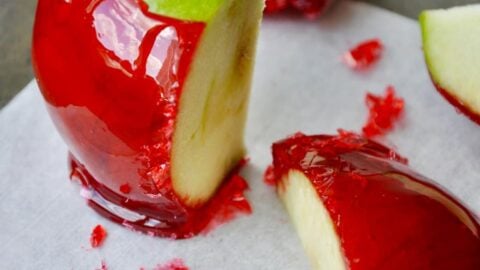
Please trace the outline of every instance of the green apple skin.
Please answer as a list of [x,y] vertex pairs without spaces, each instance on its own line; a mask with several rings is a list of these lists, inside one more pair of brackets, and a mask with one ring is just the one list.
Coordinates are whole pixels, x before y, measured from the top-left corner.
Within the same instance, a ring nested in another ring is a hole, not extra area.
[[191,21],[206,22],[210,21],[221,6],[224,4],[225,0],[145,0],[145,2],[149,7],[150,12],[165,16],[170,17],[181,20]]

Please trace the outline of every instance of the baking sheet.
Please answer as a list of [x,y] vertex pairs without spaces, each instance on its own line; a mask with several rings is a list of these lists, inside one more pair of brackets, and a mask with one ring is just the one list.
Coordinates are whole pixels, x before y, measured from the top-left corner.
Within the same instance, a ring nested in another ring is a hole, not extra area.
[[[0,269],[97,269],[104,259],[110,270],[152,268],[173,258],[182,258],[192,270],[233,269],[309,269],[308,262],[286,213],[271,188],[262,183],[263,170],[270,161],[270,146],[273,141],[300,130],[307,133],[333,133],[339,128],[358,131],[367,116],[364,100],[365,90],[382,94],[387,84],[392,84],[406,101],[406,114],[401,126],[384,140],[410,159],[410,166],[446,187],[478,214],[480,210],[480,128],[460,114],[436,93],[426,71],[421,50],[420,31],[416,22],[384,10],[361,3],[342,1],[325,17],[318,21],[310,22],[289,17],[266,18],[262,26],[246,141],[252,162],[241,172],[249,181],[252,190],[247,194],[255,210],[251,216],[243,216],[203,236],[181,241],[174,241],[150,237],[129,231],[103,218],[87,207],[78,193],[78,188],[67,180],[66,148],[49,119],[35,82],[30,83],[0,114]],[[360,41],[374,37],[381,38],[386,47],[384,58],[372,69],[366,72],[353,72],[340,61],[342,53]],[[103,247],[95,250],[89,250],[89,237],[91,230],[97,224],[102,224],[107,228],[109,235]]]

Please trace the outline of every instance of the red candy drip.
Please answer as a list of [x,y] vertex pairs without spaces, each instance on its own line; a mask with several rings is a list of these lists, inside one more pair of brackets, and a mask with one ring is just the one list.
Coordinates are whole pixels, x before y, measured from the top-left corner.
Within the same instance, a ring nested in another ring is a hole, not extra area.
[[277,179],[276,179],[273,165],[269,165],[271,166],[268,166],[264,173],[264,181],[267,185],[271,186],[275,186],[277,181]]
[[340,241],[348,269],[355,270],[388,269],[393,270],[449,270],[453,269],[472,270],[480,270],[480,223],[460,202],[427,179],[410,170],[405,164],[405,159],[386,147],[364,137],[351,133],[344,133],[337,136],[317,135],[290,138],[273,144],[274,172],[280,193],[284,187],[279,180],[291,169],[303,172],[310,180],[331,217]]
[[370,93],[367,93],[366,98],[366,104],[369,110],[369,114],[368,119],[362,130],[364,135],[370,138],[378,135],[382,135],[389,131],[393,128],[394,124],[400,117],[404,109],[404,101],[402,98],[396,97],[395,90],[393,86],[388,86],[385,93],[384,97],[374,95]]
[[196,49],[205,27],[205,23],[182,21],[149,13],[146,4],[138,0],[94,0],[74,1],[40,0],[38,4],[33,42],[33,53],[34,67],[40,88],[48,104],[48,110],[72,154],[72,177],[80,180],[91,193],[90,206],[103,215],[123,225],[155,235],[177,238],[190,237],[201,232],[223,208],[237,209],[241,212],[248,212],[249,206],[246,200],[240,205],[236,199],[247,187],[243,179],[235,178],[229,180],[219,189],[222,193],[203,206],[193,207],[186,206],[173,190],[170,175],[170,157],[174,127],[183,86]]
[[266,0],[266,5],[265,12],[270,13],[275,13],[286,9],[290,7],[296,10],[301,12],[306,18],[310,19],[314,19],[318,17],[324,13],[328,8],[333,1],[334,0]]
[[129,194],[131,192],[131,188],[129,184],[127,183],[122,185],[121,185],[119,189],[120,189],[120,193],[121,192],[124,194]]
[[383,50],[383,45],[379,39],[368,40],[363,42],[359,44],[344,55],[344,59],[347,64],[351,67],[355,69],[364,69],[369,67],[375,63],[379,60],[382,54]]
[[189,269],[185,264],[182,259],[176,258],[163,265],[158,265],[158,266],[153,269],[155,270],[189,270]]
[[97,225],[93,230],[90,237],[90,241],[92,248],[96,248],[102,246],[107,236],[107,233],[103,226],[99,225]]
[[101,263],[101,267],[99,268],[96,269],[98,270],[108,270],[108,268],[106,262],[102,260]]

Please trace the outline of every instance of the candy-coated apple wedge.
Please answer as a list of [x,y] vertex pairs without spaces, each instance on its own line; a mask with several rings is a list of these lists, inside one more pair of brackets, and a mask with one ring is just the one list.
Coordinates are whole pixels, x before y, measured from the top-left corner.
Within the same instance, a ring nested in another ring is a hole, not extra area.
[[262,0],[94,0],[71,1],[39,0],[34,35],[33,57],[36,76],[54,122],[68,144],[73,157],[74,176],[80,176],[87,187],[95,191],[92,201],[101,212],[122,223],[129,222],[131,226],[152,226],[155,234],[184,237],[197,233],[211,216],[201,209],[213,196],[228,174],[245,155],[243,137],[258,30],[264,4]]
[[367,270],[378,269],[401,270],[439,270],[458,269],[469,270],[480,269],[480,226],[477,219],[458,201],[423,177],[411,171],[406,165],[406,160],[384,146],[354,134],[343,133],[338,136],[311,136],[299,135],[274,144],[273,149],[273,173],[268,174],[277,183],[277,191],[287,210],[296,229],[314,269],[327,270]]
[[480,5],[469,5],[471,6],[456,7],[444,10],[429,10],[422,12],[419,18],[422,30],[423,44],[423,48],[427,65],[433,81],[438,90],[446,99],[474,121],[480,124],[480,78],[479,74],[480,66]]

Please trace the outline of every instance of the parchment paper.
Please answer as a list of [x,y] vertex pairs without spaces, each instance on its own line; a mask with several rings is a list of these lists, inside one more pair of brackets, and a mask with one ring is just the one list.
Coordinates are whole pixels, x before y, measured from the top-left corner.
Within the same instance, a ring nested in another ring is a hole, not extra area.
[[[266,18],[262,27],[246,141],[252,162],[242,173],[250,181],[251,191],[247,194],[254,208],[254,215],[241,217],[206,235],[183,241],[174,241],[150,237],[129,231],[101,217],[87,207],[78,193],[78,188],[69,182],[67,176],[66,148],[50,121],[35,82],[30,83],[0,114],[0,269],[97,269],[103,258],[111,270],[138,269],[142,266],[150,269],[173,258],[182,258],[192,270],[233,269],[309,269],[309,264],[286,213],[271,188],[262,183],[262,172],[270,161],[270,146],[273,141],[300,130],[309,133],[334,133],[338,127],[358,131],[367,116],[364,100],[365,90],[381,94],[389,83],[406,99],[406,114],[402,125],[384,141],[397,148],[399,152],[409,158],[411,166],[419,172],[437,181],[463,200],[476,214],[480,213],[480,128],[465,117],[459,114],[435,91],[427,73],[422,56],[419,27],[415,21],[365,4],[341,1],[325,18],[312,22],[290,17]],[[386,46],[384,58],[371,71],[358,73],[347,68],[340,60],[342,53],[358,42],[371,37],[381,38]],[[103,248],[89,251],[89,237],[91,230],[97,224],[104,224],[109,234]]]

